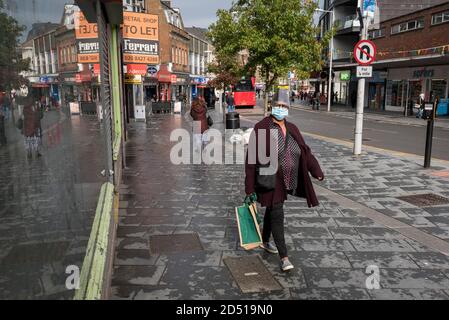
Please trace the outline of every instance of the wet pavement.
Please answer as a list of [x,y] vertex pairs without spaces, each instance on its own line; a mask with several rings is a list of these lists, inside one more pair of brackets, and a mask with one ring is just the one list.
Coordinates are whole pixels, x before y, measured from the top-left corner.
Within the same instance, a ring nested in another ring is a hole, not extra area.
[[[278,257],[257,249],[247,252],[240,248],[234,208],[242,203],[244,196],[244,165],[175,165],[170,162],[170,148],[175,144],[169,140],[172,129],[191,126],[184,116],[173,115],[156,115],[147,123],[133,123],[129,133],[127,168],[124,172],[124,184],[122,188],[112,288],[113,299],[449,299],[449,257],[434,251],[394,230],[372,220],[350,207],[342,207],[325,195],[318,195],[322,206],[310,209],[302,199],[290,198],[286,203],[286,240],[291,261],[297,268],[286,274],[280,271]],[[449,180],[434,177],[409,161],[379,154],[370,154],[360,160],[352,158],[350,148],[321,140],[305,137],[323,165],[327,179],[320,185],[339,194],[343,198],[363,204],[366,208],[375,210],[446,240],[449,212],[446,206],[419,208],[395,198],[425,191],[448,197]],[[226,258],[259,255],[263,263],[283,289],[267,292],[243,293],[225,263]],[[167,235],[198,234],[201,246],[192,251],[159,253],[152,250],[154,235]],[[370,275],[366,267],[378,266],[380,274],[380,289],[370,290],[365,283]],[[242,126],[251,126],[242,120]]]
[[100,125],[96,117],[71,116],[66,112],[53,111],[46,112],[42,121],[43,139],[42,158],[27,159],[22,135],[14,125],[12,116],[7,123],[7,146],[0,149],[0,299],[71,299],[75,293],[66,288],[66,266],[75,265],[81,268],[92,225],[98,194],[104,178],[99,174],[103,167],[103,141],[101,136]]

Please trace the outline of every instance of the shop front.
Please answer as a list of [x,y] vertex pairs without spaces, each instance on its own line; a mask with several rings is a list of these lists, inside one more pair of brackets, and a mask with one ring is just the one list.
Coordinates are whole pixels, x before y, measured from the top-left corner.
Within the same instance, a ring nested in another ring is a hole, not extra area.
[[190,78],[191,90],[191,95],[192,99],[196,97],[203,96],[204,96],[204,89],[206,88],[208,80],[206,77],[198,76],[192,76],[191,74]]
[[188,94],[189,90],[188,90],[190,78],[188,74],[176,73],[174,73],[172,79],[172,100],[177,101],[186,101]]
[[385,100],[386,110],[393,111],[404,111],[406,106],[408,108],[417,106],[420,94],[424,94],[426,102],[435,99],[433,98],[447,99],[449,95],[449,65],[435,66],[416,68],[389,69],[386,84],[386,96]]
[[40,96],[41,102],[45,103],[46,106],[52,107],[56,107],[60,105],[59,81],[59,75],[55,74],[56,75],[46,75],[38,77],[36,82],[32,83],[32,87],[36,88],[38,91],[38,95]]
[[341,71],[337,71],[335,72],[334,83],[334,99],[333,103],[336,104],[348,105],[349,103],[349,86],[351,79],[351,71],[349,70],[343,70]]
[[170,101],[171,95],[172,73],[168,70],[168,66],[166,65],[161,65],[159,72],[157,73],[158,85],[158,86],[157,90],[159,95],[158,97],[158,101],[161,102],[166,102]]

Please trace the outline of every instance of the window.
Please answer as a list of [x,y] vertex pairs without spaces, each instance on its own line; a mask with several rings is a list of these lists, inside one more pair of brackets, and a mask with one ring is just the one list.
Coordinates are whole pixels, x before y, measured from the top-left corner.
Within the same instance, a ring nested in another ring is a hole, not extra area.
[[447,12],[441,12],[433,15],[432,18],[432,25],[435,25],[447,22],[449,22],[449,11],[445,11]]
[[369,32],[369,38],[372,39],[380,38],[385,36],[385,29],[376,29],[378,30],[373,30]]
[[424,18],[420,18],[420,19],[410,21],[392,26],[391,29],[391,34],[395,34],[409,31],[423,28],[424,26]]

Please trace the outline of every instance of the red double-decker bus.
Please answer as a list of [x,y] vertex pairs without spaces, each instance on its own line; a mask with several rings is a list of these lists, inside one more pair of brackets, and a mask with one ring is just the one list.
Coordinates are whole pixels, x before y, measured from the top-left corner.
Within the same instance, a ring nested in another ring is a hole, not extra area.
[[240,80],[233,88],[234,96],[235,107],[252,107],[256,106],[256,95],[255,80],[255,76],[250,78],[245,78]]

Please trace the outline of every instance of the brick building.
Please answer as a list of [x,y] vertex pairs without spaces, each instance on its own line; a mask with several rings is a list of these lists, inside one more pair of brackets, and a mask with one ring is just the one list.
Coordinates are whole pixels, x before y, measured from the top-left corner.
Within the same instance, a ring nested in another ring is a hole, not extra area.
[[[336,32],[334,39],[333,61],[335,69],[334,87],[333,91],[338,93],[336,102],[349,105],[351,103],[351,97],[356,89],[356,82],[346,81],[348,69],[347,66],[354,62],[352,53],[354,46],[359,39],[360,29],[360,24],[356,16],[358,0],[320,0],[320,7],[325,10],[332,11],[335,16]],[[441,4],[447,4],[448,0],[383,0],[377,2],[379,8],[376,14],[376,23],[383,24],[395,18],[400,19],[415,12],[420,11],[437,6]],[[320,15],[318,24],[320,27],[322,36],[328,29],[331,23],[331,14],[325,12]],[[322,92],[327,92],[327,79],[317,79],[318,83],[317,88],[321,88]],[[371,28],[378,29],[379,24],[370,26]],[[329,56],[326,51],[324,56]]]
[[184,28],[184,24],[180,10],[172,7],[170,1],[150,0],[146,0],[145,4],[146,12],[159,15],[160,62],[160,69],[157,75],[157,87],[153,85],[146,86],[146,96],[151,96],[157,92],[158,98],[163,101],[174,100],[188,95],[188,89],[190,80],[189,59],[189,53],[190,37],[188,33]]
[[[427,100],[432,100],[431,95],[441,98],[449,98],[449,37],[448,33],[449,27],[449,0],[445,3],[381,22],[377,30],[370,30],[370,38],[376,43],[378,50],[377,62],[374,63],[375,76],[368,84],[368,106],[381,109],[383,105],[387,110],[395,110],[400,111],[415,104],[420,94],[424,93]],[[381,73],[385,77],[378,77]]]

